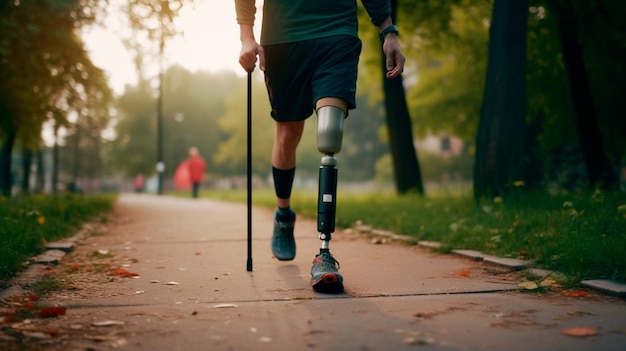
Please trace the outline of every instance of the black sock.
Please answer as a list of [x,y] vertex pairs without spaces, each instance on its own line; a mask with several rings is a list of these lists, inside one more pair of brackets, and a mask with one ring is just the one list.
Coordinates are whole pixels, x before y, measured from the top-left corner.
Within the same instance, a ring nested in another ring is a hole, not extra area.
[[277,219],[281,222],[288,222],[292,220],[292,214],[290,210],[290,207],[278,207],[277,214]]
[[295,172],[295,168],[284,170],[278,169],[272,166],[272,171],[274,183],[275,191],[277,197],[283,199],[289,199],[291,195],[292,187],[294,179]]

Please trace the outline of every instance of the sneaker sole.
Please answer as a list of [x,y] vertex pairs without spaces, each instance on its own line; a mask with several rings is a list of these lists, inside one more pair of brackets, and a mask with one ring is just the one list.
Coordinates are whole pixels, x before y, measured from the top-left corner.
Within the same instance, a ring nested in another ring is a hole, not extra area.
[[337,274],[333,273],[326,273],[319,279],[312,282],[312,286],[315,291],[322,293],[330,293],[334,294],[343,292],[344,288],[342,281],[339,278]]
[[295,259],[295,254],[294,256],[286,257],[279,257],[274,254],[274,257],[280,261],[291,261]]

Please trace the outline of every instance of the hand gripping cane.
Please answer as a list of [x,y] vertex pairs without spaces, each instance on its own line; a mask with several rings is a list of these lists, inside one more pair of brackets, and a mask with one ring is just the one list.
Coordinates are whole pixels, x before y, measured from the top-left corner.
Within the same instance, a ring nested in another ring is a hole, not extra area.
[[252,85],[251,80],[252,72],[248,72],[247,77],[247,271],[250,272],[253,270],[252,255],[252,206],[251,195],[252,191],[251,174],[252,170],[251,163],[251,144],[252,138],[251,127],[252,117],[251,119],[252,111],[252,99],[251,95],[252,91]]

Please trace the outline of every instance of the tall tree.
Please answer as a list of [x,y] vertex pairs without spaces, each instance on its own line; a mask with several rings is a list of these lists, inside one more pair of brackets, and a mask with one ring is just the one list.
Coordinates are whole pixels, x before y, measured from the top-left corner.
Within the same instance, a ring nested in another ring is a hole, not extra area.
[[569,80],[571,98],[575,108],[574,114],[578,132],[579,141],[586,166],[590,187],[599,187],[605,189],[616,189],[618,182],[616,174],[613,170],[605,149],[602,135],[589,79],[589,70],[587,66],[581,35],[581,26],[585,26],[589,20],[592,1],[583,1],[576,4],[569,1],[559,0],[549,0],[548,4],[551,12],[554,16],[558,25],[558,31],[564,60]]
[[[423,195],[424,190],[419,163],[413,137],[413,128],[407,105],[406,96],[402,76],[392,79],[388,79],[384,76],[386,72],[384,55],[383,53],[382,66],[383,86],[385,98],[386,120],[393,165],[396,189],[398,193],[403,194],[413,191]],[[392,0],[391,3],[393,23],[397,23],[397,18],[398,0]]]
[[474,196],[477,200],[484,196],[505,196],[510,188],[517,182],[525,180],[524,155],[525,112],[525,87],[526,33],[528,13],[528,0],[495,0],[490,31],[487,72],[483,102],[476,142],[477,149],[474,172]]

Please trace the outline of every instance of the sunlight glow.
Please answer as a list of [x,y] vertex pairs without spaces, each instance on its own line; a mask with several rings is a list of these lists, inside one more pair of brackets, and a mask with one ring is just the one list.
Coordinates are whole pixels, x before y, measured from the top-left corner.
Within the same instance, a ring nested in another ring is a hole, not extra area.
[[[238,58],[240,48],[239,29],[236,20],[234,0],[195,0],[193,4],[186,5],[181,12],[181,16],[176,20],[177,26],[184,34],[166,44],[164,62],[165,67],[176,64],[180,65],[191,71],[205,71],[214,72],[222,70],[230,70],[242,75],[246,74],[239,65]],[[94,63],[106,72],[109,78],[110,85],[116,94],[121,94],[126,84],[133,85],[137,83],[137,76],[131,56],[122,43],[118,33],[126,31],[122,26],[120,18],[125,15],[118,10],[112,10],[106,21],[106,28],[95,27],[84,31],[82,37]],[[257,1],[257,23],[255,30],[260,30],[260,9],[263,1]],[[150,76],[155,76],[158,72],[158,67],[146,66],[146,73]],[[119,4],[127,0],[113,0]],[[119,9],[120,5],[109,7],[113,9]]]

